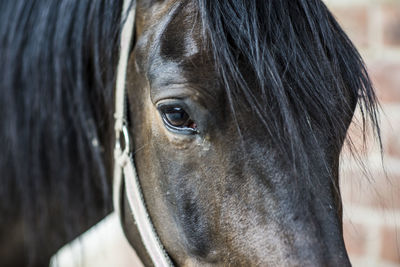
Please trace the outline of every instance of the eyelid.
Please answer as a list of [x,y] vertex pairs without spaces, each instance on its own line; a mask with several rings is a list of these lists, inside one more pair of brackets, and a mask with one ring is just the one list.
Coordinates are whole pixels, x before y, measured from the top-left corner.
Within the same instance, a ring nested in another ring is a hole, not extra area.
[[159,103],[161,104],[157,104],[157,109],[161,111],[161,110],[165,110],[175,108],[180,108],[186,111],[185,107],[178,103],[174,104],[176,103]]
[[169,98],[165,98],[158,100],[155,104],[157,108],[158,109],[159,109],[164,106],[177,106],[182,108],[186,110],[188,108],[186,104],[185,105],[185,100],[189,98],[185,97],[182,97],[178,96],[177,97]]
[[182,88],[181,84],[179,87],[173,88],[170,87],[162,89],[153,89],[151,95],[151,99],[154,104],[158,106],[160,102],[168,101],[181,100],[189,99],[194,95],[193,91],[187,88]]

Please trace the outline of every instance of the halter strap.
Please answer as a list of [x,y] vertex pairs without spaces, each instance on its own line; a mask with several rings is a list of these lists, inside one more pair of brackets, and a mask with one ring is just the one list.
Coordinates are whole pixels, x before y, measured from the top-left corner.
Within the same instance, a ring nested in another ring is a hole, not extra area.
[[142,193],[139,180],[137,175],[130,144],[129,135],[126,119],[126,105],[125,101],[126,91],[125,87],[127,67],[135,20],[136,0],[124,0],[122,18],[126,18],[122,28],[120,48],[120,56],[117,69],[117,73],[115,99],[115,132],[114,167],[113,198],[115,211],[120,215],[120,199],[122,180],[124,178],[126,189],[126,195],[132,215],[140,234],[144,246],[153,263],[157,267],[168,267],[173,265],[162,244],[155,230],[148,213],[146,207]]

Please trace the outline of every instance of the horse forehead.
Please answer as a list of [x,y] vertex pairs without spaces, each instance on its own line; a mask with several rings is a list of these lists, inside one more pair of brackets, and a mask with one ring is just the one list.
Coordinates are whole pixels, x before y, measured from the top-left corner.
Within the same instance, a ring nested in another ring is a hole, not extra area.
[[160,56],[171,58],[182,59],[182,57],[189,57],[195,55],[199,50],[200,37],[199,30],[200,26],[197,19],[197,10],[191,1],[174,1],[170,0],[160,4],[153,5],[150,7],[143,7],[139,8],[140,12],[137,17],[136,26],[136,31],[138,35],[137,52],[148,56],[151,62],[151,57]]
[[162,8],[164,12],[160,12],[152,18],[153,22],[148,24],[148,28],[144,30],[138,40],[136,51],[137,55],[136,57],[137,67],[143,70],[146,74],[150,82],[151,88],[165,88],[170,84],[187,84],[206,94],[216,94],[219,92],[218,88],[217,75],[212,58],[212,51],[205,48],[201,21],[198,15],[195,5],[186,1],[183,3],[176,2],[168,8]]
[[179,61],[192,58],[198,55],[202,44],[201,23],[199,23],[198,14],[196,11],[196,7],[190,2],[186,2],[184,3],[176,4],[171,7],[172,11],[165,15],[167,16],[165,25],[160,25],[156,38],[159,43],[159,47],[158,52],[159,56],[172,60]]

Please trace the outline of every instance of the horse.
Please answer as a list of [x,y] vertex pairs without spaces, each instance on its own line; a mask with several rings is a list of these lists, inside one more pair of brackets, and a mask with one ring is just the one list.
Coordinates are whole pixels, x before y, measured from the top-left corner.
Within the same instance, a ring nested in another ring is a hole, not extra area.
[[[126,176],[114,185],[115,208],[127,239],[145,265],[210,266],[226,265],[241,266],[350,266],[342,235],[342,208],[339,186],[339,156],[357,104],[360,108],[364,129],[369,121],[379,138],[378,103],[364,64],[358,52],[321,0],[228,0],[224,1],[188,0],[85,1],[67,0],[57,2],[38,0],[27,3],[20,1],[1,3],[1,58],[4,63],[0,68],[2,96],[0,105],[2,154],[0,164],[4,188],[1,192],[5,210],[12,214],[11,219],[22,223],[28,233],[48,233],[40,237],[28,235],[28,248],[33,249],[44,240],[50,240],[39,265],[65,241],[70,240],[110,211],[110,186],[114,165],[114,178]],[[133,196],[143,200],[142,207],[160,259],[155,256],[141,229],[140,218],[131,215],[134,209]],[[54,223],[63,225],[71,221],[71,234],[62,233],[56,243],[51,239]],[[112,153],[114,146],[126,156],[122,162]],[[120,96],[113,92],[115,80],[124,90]],[[26,214],[8,208],[15,201]],[[118,47],[124,40],[123,30],[128,32],[128,44]],[[137,194],[131,194],[134,186],[139,188]]]

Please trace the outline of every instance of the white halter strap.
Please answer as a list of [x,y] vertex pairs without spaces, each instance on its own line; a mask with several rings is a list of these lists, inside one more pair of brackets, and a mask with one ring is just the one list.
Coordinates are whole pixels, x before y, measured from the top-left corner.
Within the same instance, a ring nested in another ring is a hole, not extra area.
[[[114,182],[113,186],[114,190],[113,195],[114,207],[118,214],[120,211],[120,199],[122,179],[124,179],[126,190],[126,194],[130,209],[147,252],[156,267],[161,267],[174,266],[164,249],[153,226],[145,205],[132,154],[130,150],[129,135],[125,117],[125,88],[127,67],[135,20],[136,1],[128,0],[124,0],[122,18],[126,20],[122,28],[120,50],[120,56],[117,70],[117,74],[115,98],[115,129],[116,141],[114,153]],[[124,150],[121,144],[123,142]]]

